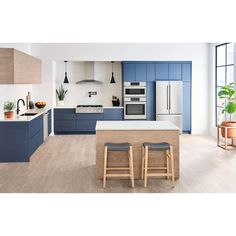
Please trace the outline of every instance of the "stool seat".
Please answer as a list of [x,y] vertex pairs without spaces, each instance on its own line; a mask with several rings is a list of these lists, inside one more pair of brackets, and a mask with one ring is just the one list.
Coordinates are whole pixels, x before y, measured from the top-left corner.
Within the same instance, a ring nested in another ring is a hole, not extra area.
[[157,143],[156,143],[147,142],[143,143],[144,148],[146,145],[149,149],[150,150],[169,150],[170,148],[170,144],[165,142]]
[[108,151],[129,151],[131,146],[131,144],[129,143],[106,143],[105,145],[108,149]]

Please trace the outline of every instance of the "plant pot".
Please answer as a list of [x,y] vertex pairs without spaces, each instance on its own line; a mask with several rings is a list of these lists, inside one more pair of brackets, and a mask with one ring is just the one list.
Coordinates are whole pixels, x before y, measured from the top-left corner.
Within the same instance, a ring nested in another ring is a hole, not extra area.
[[[228,127],[235,127],[235,128],[229,129],[227,129],[227,138],[236,138],[236,126],[236,121],[224,121],[220,124],[223,126]],[[225,136],[225,128],[222,127],[221,129],[221,133],[224,138]]]
[[10,119],[12,119],[14,115],[14,112],[13,111],[9,111],[4,113],[5,117],[5,118]]
[[57,103],[58,108],[59,107],[63,107],[64,105],[64,100],[58,100]]

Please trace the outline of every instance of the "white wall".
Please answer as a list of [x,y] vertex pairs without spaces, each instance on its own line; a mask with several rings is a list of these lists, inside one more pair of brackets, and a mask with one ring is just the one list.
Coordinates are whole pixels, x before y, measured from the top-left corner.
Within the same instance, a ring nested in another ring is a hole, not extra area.
[[32,54],[42,59],[43,61],[43,84],[38,86],[33,86],[33,93],[37,99],[41,98],[48,102],[49,106],[55,104],[52,94],[55,90],[52,80],[56,78],[53,74],[53,60],[58,61],[68,60],[71,61],[112,61],[135,60],[161,60],[172,61],[185,60],[192,61],[192,133],[197,134],[204,133],[208,133],[209,127],[209,44],[205,43],[116,43],[108,43],[98,44],[94,43],[62,44],[32,44]]
[[[4,85],[0,84],[0,117],[3,117],[4,114],[3,105],[5,101],[13,101],[16,105],[16,101],[20,98],[23,98],[25,101],[28,91],[32,92],[32,85],[27,84],[23,85],[24,84],[14,85]],[[0,48],[14,48],[29,54],[31,54],[31,44],[23,43],[7,43],[9,44],[4,43],[0,43]]]
[[[68,90],[65,99],[64,105],[68,107],[74,107],[79,104],[83,104],[85,105],[90,104],[94,104],[106,106],[112,106],[112,95],[117,96],[121,99],[122,92],[121,91],[122,87],[121,80],[122,79],[121,72],[121,62],[113,62],[113,68],[116,84],[110,84],[111,74],[112,70],[112,66],[111,62],[95,62],[95,69],[94,73],[95,75],[95,79],[100,81],[104,84],[95,84],[91,83],[87,84],[76,84],[77,81],[85,80],[85,73],[84,62],[71,62],[71,61],[67,63],[67,71],[69,82],[69,84],[63,84],[64,88]],[[56,63],[55,77],[56,83],[56,89],[63,83],[65,74],[65,62],[61,61]],[[98,95],[92,95],[90,99],[88,96],[88,91],[96,91]]]

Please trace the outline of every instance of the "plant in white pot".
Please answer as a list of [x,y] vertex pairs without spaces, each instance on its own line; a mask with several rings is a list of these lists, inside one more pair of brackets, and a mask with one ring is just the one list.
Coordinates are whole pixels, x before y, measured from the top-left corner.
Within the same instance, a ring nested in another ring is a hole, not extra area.
[[[236,127],[236,122],[236,121],[231,121],[232,115],[236,110],[236,101],[235,103],[236,97],[235,98],[236,92],[235,87],[236,83],[234,82],[232,82],[225,86],[223,86],[221,87],[219,92],[218,93],[219,98],[224,100],[225,101],[221,104],[225,106],[225,107],[222,111],[223,115],[224,113],[228,113],[230,116],[230,120],[221,122],[221,125],[227,127]],[[234,128],[232,129],[227,129],[227,138],[236,138],[236,128],[234,130]],[[225,128],[222,127],[221,132],[222,132],[222,136],[225,137]]]
[[12,119],[14,115],[14,110],[15,106],[14,102],[6,101],[4,104],[4,109],[5,113],[4,111],[5,118]]
[[57,103],[60,107],[64,105],[64,101],[66,93],[69,91],[67,90],[65,90],[62,84],[59,88],[60,89],[56,89],[57,99],[58,97],[58,103]]

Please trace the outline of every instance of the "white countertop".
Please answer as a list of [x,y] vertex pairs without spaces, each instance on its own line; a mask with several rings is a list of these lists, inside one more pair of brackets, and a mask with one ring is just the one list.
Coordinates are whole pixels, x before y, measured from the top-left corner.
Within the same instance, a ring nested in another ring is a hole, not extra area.
[[27,122],[32,120],[36,118],[42,114],[46,112],[52,108],[44,108],[42,109],[32,109],[31,111],[31,109],[27,111],[27,110],[21,112],[20,114],[27,113],[37,113],[36,115],[32,116],[24,116],[16,115],[16,111],[14,114],[14,117],[11,119],[7,119],[3,117],[5,116],[0,116],[0,122]]
[[179,128],[172,123],[168,121],[97,121],[96,126],[96,131],[103,130],[179,130]]

